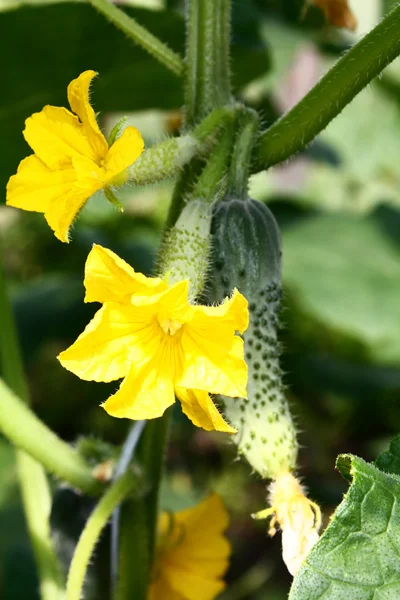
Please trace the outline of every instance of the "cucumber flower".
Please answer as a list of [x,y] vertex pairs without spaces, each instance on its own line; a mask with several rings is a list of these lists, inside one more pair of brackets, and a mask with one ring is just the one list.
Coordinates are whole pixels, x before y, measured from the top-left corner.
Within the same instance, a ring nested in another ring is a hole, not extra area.
[[72,112],[62,107],[45,106],[41,112],[34,114],[26,120],[23,136],[35,153],[21,161],[16,174],[10,178],[7,187],[7,205],[27,210],[44,213],[45,218],[57,237],[63,242],[69,242],[68,234],[72,222],[87,200],[96,192],[104,188],[107,193],[113,185],[119,186],[127,181],[127,168],[138,159],[144,148],[144,142],[138,130],[133,127],[127,127],[119,138],[110,146],[99,128],[94,111],[89,101],[89,90],[90,84],[96,73],[90,70],[84,72],[68,85],[68,99]]
[[269,526],[269,535],[274,536],[276,532],[277,523],[282,531],[282,557],[290,573],[296,575],[311,549],[319,539],[319,530],[321,526],[321,512],[319,506],[308,498],[303,487],[295,477],[289,471],[282,471],[272,483],[270,487],[270,508],[253,515],[257,519],[272,517]]
[[175,513],[162,513],[159,520],[158,536],[148,600],[214,600],[225,587],[222,578],[228,566],[230,551],[230,545],[223,533],[228,525],[228,514],[218,495],[214,494],[195,507]]
[[246,397],[247,367],[244,358],[243,340],[235,332],[242,333],[248,326],[247,300],[237,291],[220,305],[211,307],[188,304],[189,280],[184,280],[171,285],[161,278],[149,278],[135,271],[114,253],[95,244],[87,259],[85,274],[86,302],[99,302],[103,305],[74,344],[58,356],[62,365],[82,379],[107,382],[124,378],[118,391],[103,404],[106,411],[114,417],[138,420],[160,417],[175,400],[175,395],[181,402],[183,411],[195,425],[208,430],[216,430],[234,433],[234,429],[224,421],[210,397],[209,393],[237,397]]

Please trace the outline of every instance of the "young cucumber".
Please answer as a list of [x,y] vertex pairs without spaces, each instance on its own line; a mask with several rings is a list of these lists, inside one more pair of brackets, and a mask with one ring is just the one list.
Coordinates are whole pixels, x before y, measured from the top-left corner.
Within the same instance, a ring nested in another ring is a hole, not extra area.
[[265,479],[275,479],[282,471],[291,471],[295,468],[298,449],[295,427],[289,409],[282,380],[282,372],[279,364],[280,348],[278,340],[279,316],[281,297],[281,242],[279,228],[270,210],[263,203],[250,199],[240,199],[229,197],[215,205],[212,224],[212,265],[210,275],[210,299],[214,302],[220,302],[236,288],[249,300],[250,324],[244,335],[246,360],[249,369],[248,398],[222,398],[226,419],[239,431],[234,437],[240,454],[246,457],[251,466]]

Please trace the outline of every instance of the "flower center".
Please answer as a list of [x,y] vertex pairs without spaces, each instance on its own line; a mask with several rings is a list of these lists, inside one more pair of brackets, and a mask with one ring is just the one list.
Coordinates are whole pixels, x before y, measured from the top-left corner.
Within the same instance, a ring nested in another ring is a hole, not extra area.
[[163,331],[167,334],[171,336],[174,336],[182,327],[182,323],[173,320],[167,319],[159,319],[159,324]]

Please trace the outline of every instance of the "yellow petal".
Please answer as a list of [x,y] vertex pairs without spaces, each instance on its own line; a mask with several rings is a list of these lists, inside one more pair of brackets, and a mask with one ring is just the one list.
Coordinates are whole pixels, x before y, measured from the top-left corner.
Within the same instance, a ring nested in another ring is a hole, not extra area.
[[141,296],[157,294],[167,289],[167,285],[162,279],[153,277],[151,278],[135,272],[125,261],[120,258],[113,252],[99,245],[94,245],[87,259],[85,269],[85,278],[84,283],[86,290],[85,302],[128,302],[133,293]]
[[249,322],[248,302],[244,296],[236,289],[235,289],[231,297],[226,299],[223,303],[217,306],[199,306],[195,307],[195,314],[199,321],[204,320],[204,316],[208,317],[208,323],[212,317],[217,321],[220,327],[221,322],[230,326],[233,330],[242,333],[247,329]]
[[16,175],[12,176],[7,185],[7,204],[19,208],[30,211],[46,212],[52,202],[56,202],[61,197],[68,194],[73,186],[76,178],[75,173],[73,169],[67,169],[54,171],[50,169],[38,158],[34,155],[32,155],[21,161]]
[[96,190],[91,191],[86,189],[80,189],[76,185],[66,193],[50,203],[45,213],[46,220],[56,236],[60,241],[68,243],[69,239],[69,230],[76,216],[82,208],[85,203]]
[[96,157],[80,123],[77,117],[64,108],[49,106],[45,106],[41,112],[33,114],[25,123],[24,137],[39,158],[51,169],[61,169],[72,166],[71,161],[74,156],[86,156],[94,161]]
[[185,569],[174,568],[167,571],[165,577],[171,587],[177,595],[176,595],[173,600],[183,598],[186,600],[214,600],[222,592],[225,587],[224,581],[217,581],[209,580],[200,575],[186,571]]
[[109,149],[105,164],[108,174],[110,182],[112,183],[112,178],[121,173],[136,161],[144,150],[144,142],[140,133],[135,127],[129,126],[124,130],[122,134]]
[[177,388],[176,394],[182,404],[182,410],[193,423],[195,425],[208,431],[215,430],[230,433],[236,433],[236,430],[225,421],[214,404],[209,395],[206,391],[194,390],[186,390],[182,388]]
[[153,358],[150,362],[138,370],[134,366],[122,383],[117,393],[110,397],[102,406],[110,415],[119,418],[126,418],[135,420],[150,419],[157,418],[163,415],[166,409],[173,404],[175,400],[173,384],[173,380],[169,371],[168,366],[163,362],[162,357],[158,355]]
[[155,579],[151,582],[148,594],[147,600],[187,600],[187,596],[183,596],[174,590],[165,576],[162,572],[161,574],[155,574]]
[[166,551],[160,562],[160,566],[162,573],[174,590],[185,598],[192,600],[213,600],[224,587],[224,583],[221,579],[227,569],[230,552],[230,544],[223,534],[228,525],[228,514],[218,495],[214,494],[195,507],[175,513],[174,518],[174,530],[171,534],[172,539],[176,538],[176,533],[181,533],[181,543]]
[[182,348],[184,359],[182,378],[176,382],[176,386],[191,389],[204,390],[212,393],[235,397],[246,397],[247,393],[246,387],[248,374],[247,365],[243,357],[244,353],[243,342],[238,336],[230,336],[230,349],[223,345],[229,343],[229,338],[225,327],[221,326],[218,322],[213,323],[213,328],[204,328],[196,330],[191,322],[182,335]]
[[137,309],[119,304],[107,303],[99,310],[83,332],[72,346],[60,354],[58,358],[63,366],[84,380],[105,381],[112,381],[125,376],[129,371],[132,363],[144,363],[151,355],[156,353],[158,345],[157,339],[158,329],[151,318],[150,308],[144,307]]
[[83,125],[88,141],[91,146],[97,161],[105,159],[108,151],[108,144],[98,126],[95,113],[89,101],[89,90],[91,82],[97,73],[91,70],[87,70],[69,84],[68,89],[68,100],[72,110],[80,119]]
[[[165,292],[161,294],[159,298],[156,298],[158,305],[158,316],[157,316],[159,323],[165,323],[168,321],[183,325],[190,321],[193,311],[193,307],[189,303],[188,299],[189,287],[189,280],[182,280],[167,288]],[[136,302],[135,298],[132,298],[132,302]]]

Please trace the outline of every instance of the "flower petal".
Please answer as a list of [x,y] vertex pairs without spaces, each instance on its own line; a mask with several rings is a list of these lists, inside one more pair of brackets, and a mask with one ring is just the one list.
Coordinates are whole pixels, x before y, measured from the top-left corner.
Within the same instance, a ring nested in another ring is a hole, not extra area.
[[50,202],[48,208],[45,213],[46,220],[54,232],[56,237],[63,242],[69,243],[69,230],[76,216],[82,208],[85,203],[96,190],[89,190],[84,188],[80,188],[75,184],[69,191]]
[[248,375],[247,365],[244,359],[244,351],[243,340],[237,336],[230,336],[230,349],[221,345],[228,342],[223,336],[227,336],[226,328],[222,326],[216,321],[213,325],[214,330],[197,330],[192,327],[192,321],[182,337],[182,349],[184,358],[183,373],[182,378],[176,382],[176,386],[191,389],[204,390],[212,393],[235,397],[247,397],[247,392],[246,388]]
[[156,575],[156,578],[151,582],[148,594],[147,600],[187,600],[187,595],[183,596],[175,591],[171,586],[168,580],[163,573]]
[[150,362],[138,369],[133,366],[121,385],[117,393],[110,397],[102,406],[110,415],[119,418],[126,418],[137,420],[158,418],[163,415],[166,409],[173,404],[175,400],[173,382],[169,366],[158,353]]
[[[183,325],[190,321],[193,309],[188,300],[189,286],[189,280],[181,280],[166,289],[166,291],[161,294],[159,298],[155,298],[158,304],[158,312],[157,317],[159,322],[168,321],[176,322]],[[140,302],[140,297],[137,301],[134,296],[132,299],[132,303]]]
[[247,329],[249,322],[249,318],[248,303],[245,297],[235,288],[231,297],[226,299],[219,306],[199,306],[195,307],[196,312],[195,315],[200,320],[205,317],[207,317],[208,324],[212,318],[216,320],[220,323],[228,324],[235,331],[242,333]]
[[223,591],[226,586],[222,580],[212,580],[188,571],[183,568],[172,568],[165,572],[165,578],[168,582],[170,586],[178,595],[174,597],[178,600],[183,597],[186,600],[214,600]]
[[144,150],[144,142],[140,133],[135,127],[129,126],[124,130],[122,134],[109,149],[105,164],[110,180],[117,175],[121,173],[136,161]]
[[184,413],[195,425],[208,431],[215,430],[230,433],[236,433],[236,430],[227,423],[219,412],[209,395],[206,391],[196,390],[188,390],[181,388],[177,388],[176,394],[182,404],[182,409]]
[[179,593],[185,598],[192,600],[213,600],[224,587],[224,583],[220,579],[227,569],[230,552],[230,544],[223,534],[228,525],[228,515],[222,502],[217,495],[213,494],[200,504],[192,508],[176,513],[174,517],[174,528],[182,531],[184,535],[183,542],[165,554],[165,558],[161,560],[161,567],[163,574],[175,591]]
[[45,106],[41,112],[34,114],[25,121],[24,137],[39,158],[51,169],[61,169],[71,166],[71,159],[75,156],[86,156],[94,161],[96,157],[80,123],[77,117],[63,107]]
[[67,169],[54,171],[50,169],[38,158],[34,154],[22,160],[18,168],[17,174],[12,176],[7,185],[7,204],[19,208],[30,211],[46,212],[52,202],[69,193],[74,184],[76,177],[73,169]]
[[100,130],[97,122],[95,113],[89,101],[89,90],[91,82],[97,74],[94,70],[87,70],[69,84],[68,89],[68,100],[72,110],[80,119],[83,125],[87,137],[97,161],[105,159],[108,151],[108,145],[106,140]]
[[120,258],[113,252],[99,245],[94,245],[87,258],[85,269],[85,278],[84,283],[86,290],[85,302],[128,302],[131,295],[136,294],[142,296],[156,294],[160,293],[168,288],[167,284],[162,279],[154,277],[150,278],[140,273],[136,273],[133,268]]
[[120,378],[128,374],[132,363],[145,363],[152,355],[156,354],[159,343],[159,328],[154,325],[153,307],[146,307],[134,308],[114,303],[107,303],[99,310],[83,332],[72,346],[60,354],[58,358],[63,366],[84,380],[105,381],[112,381]]

